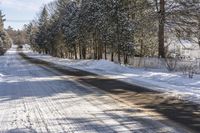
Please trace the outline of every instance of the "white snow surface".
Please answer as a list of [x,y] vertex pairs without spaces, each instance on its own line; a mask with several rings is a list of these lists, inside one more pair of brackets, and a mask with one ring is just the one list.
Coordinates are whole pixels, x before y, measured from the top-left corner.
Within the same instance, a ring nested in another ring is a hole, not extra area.
[[30,47],[27,44],[23,51],[28,55],[28,56],[57,64],[87,71],[91,72],[111,78],[117,79],[123,81],[145,87],[155,90],[161,91],[166,93],[166,96],[175,96],[178,98],[191,101],[200,104],[200,75],[195,75],[193,79],[190,79],[186,76],[179,72],[169,72],[165,69],[150,69],[136,68],[125,66],[111,62],[107,60],[80,60],[64,59],[48,56],[50,55],[44,55],[36,53],[31,51]]
[[[178,129],[160,122],[136,108],[131,107],[116,100],[106,93],[98,90],[98,89],[89,88],[74,81],[68,76],[64,76],[58,72],[54,71],[50,71],[31,63],[21,58],[16,51],[16,45],[7,52],[5,56],[0,56],[0,133],[65,133],[63,132],[71,133],[114,133],[118,132],[123,133],[135,132],[140,133],[185,133],[182,129]],[[42,56],[29,51],[25,51],[28,55],[45,60],[67,65],[66,62],[71,66],[79,68],[84,66],[88,70],[99,71],[100,68],[94,70],[90,64],[93,63],[98,66],[105,62],[104,67],[110,67],[112,64],[113,69],[118,68],[118,72],[121,71],[121,66],[113,64],[107,61],[96,62],[83,61],[64,60],[47,56]]]

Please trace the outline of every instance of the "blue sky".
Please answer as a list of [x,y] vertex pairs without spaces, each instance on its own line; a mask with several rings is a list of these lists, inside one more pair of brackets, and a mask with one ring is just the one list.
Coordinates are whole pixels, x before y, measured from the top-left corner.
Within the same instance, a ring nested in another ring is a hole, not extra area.
[[20,29],[22,28],[24,24],[29,23],[29,21],[34,19],[35,18],[37,14],[40,10],[43,5],[52,1],[54,0],[0,0],[0,8],[6,16],[7,21],[5,23],[5,28],[9,26],[9,25],[13,27],[15,29]]

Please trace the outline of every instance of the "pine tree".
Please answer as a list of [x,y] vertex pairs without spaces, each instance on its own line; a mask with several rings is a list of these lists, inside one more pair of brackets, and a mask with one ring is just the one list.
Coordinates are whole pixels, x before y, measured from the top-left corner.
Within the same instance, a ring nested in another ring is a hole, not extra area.
[[4,29],[4,24],[5,18],[4,20],[5,14],[4,16],[0,10],[0,53],[1,55],[5,53],[8,48],[9,50],[10,46],[11,48],[12,42],[9,36],[5,30]]
[[[120,64],[124,60],[124,64],[128,63],[128,58],[135,56],[154,56],[156,55],[165,58],[167,53],[167,46],[171,38],[176,36],[178,39],[187,38],[196,40],[200,40],[200,34],[199,30],[200,25],[199,12],[199,1],[195,0],[168,0],[170,1],[162,0],[57,0],[47,5],[44,8],[39,17],[38,23],[35,26],[34,36],[32,40],[41,51],[48,53],[54,56],[65,57],[77,59],[77,58],[84,59],[88,58],[97,59],[107,58],[107,54],[110,54],[112,62],[117,54],[118,61]],[[200,41],[198,41],[199,45]]]
[[46,53],[46,55],[49,51],[48,42],[48,33],[47,35],[48,31],[47,33],[48,23],[48,12],[46,8],[46,6],[44,6],[44,7],[39,18],[38,23],[38,31],[36,37],[36,42],[40,49],[40,52]]

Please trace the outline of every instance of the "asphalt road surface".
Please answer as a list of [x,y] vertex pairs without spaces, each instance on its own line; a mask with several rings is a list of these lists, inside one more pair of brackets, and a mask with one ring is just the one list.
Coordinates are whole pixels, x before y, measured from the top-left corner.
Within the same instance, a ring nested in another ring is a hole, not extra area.
[[[49,68],[41,67],[41,65],[34,64],[22,58],[17,52],[15,46],[9,50],[5,56],[0,57],[0,132],[5,133],[27,133],[31,132],[46,133],[75,133],[91,133],[114,133],[119,132],[130,133],[128,132],[137,133],[181,133],[188,132],[181,127],[174,124],[166,124],[168,120],[162,119],[156,120],[156,118],[142,111],[136,107],[130,106],[113,98],[110,94],[85,85],[92,82],[85,76],[85,81],[79,81],[70,75],[61,74],[58,70],[53,70],[53,68]],[[93,85],[98,87],[99,82],[93,82],[92,80]],[[105,81],[105,85],[101,85],[109,90],[109,86],[105,86],[107,81]],[[70,72],[76,73],[76,70],[70,70]],[[86,74],[83,72],[82,77]],[[80,77],[79,73],[77,76]]]

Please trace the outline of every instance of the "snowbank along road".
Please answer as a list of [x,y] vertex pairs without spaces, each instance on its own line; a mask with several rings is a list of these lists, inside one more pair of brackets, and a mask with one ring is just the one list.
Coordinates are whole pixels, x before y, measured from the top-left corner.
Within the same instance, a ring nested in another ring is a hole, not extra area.
[[[46,68],[51,68],[52,73],[52,69],[61,72],[60,75],[67,76],[67,80],[73,79],[73,81],[77,81],[82,84],[86,84],[90,86],[94,89],[100,89],[110,93],[116,99],[127,103],[134,108],[139,108],[147,113],[156,116],[156,119],[158,119],[158,116],[163,116],[159,119],[167,118],[172,120],[180,124],[193,130],[193,132],[196,131],[199,133],[200,129],[200,108],[198,103],[182,99],[178,96],[172,94],[157,90],[151,89],[151,87],[143,87],[143,84],[139,86],[132,84],[127,83],[123,81],[117,80],[113,76],[112,78],[102,74],[98,75],[87,70],[74,68],[70,67],[65,63],[64,65],[60,64],[57,62],[51,62],[54,57],[48,56],[48,60],[39,59],[43,56],[37,53],[31,54],[23,50],[27,54],[21,53],[19,54],[32,63],[39,65],[44,68],[50,70]],[[169,90],[165,87],[166,91]],[[58,57],[57,60],[61,60]]]
[[22,59],[18,54],[15,47],[12,47],[5,56],[0,57],[0,132],[5,133],[27,133],[31,132],[46,133],[80,132],[89,133],[89,132],[94,133],[98,132],[107,133],[123,132],[128,133],[128,132],[141,133],[182,133],[186,132],[181,129],[166,125],[156,120],[137,109],[133,108],[114,99],[107,94],[101,91],[91,89],[72,81],[71,79],[67,80],[67,76],[63,77],[58,73],[49,71],[41,67],[30,63]]

